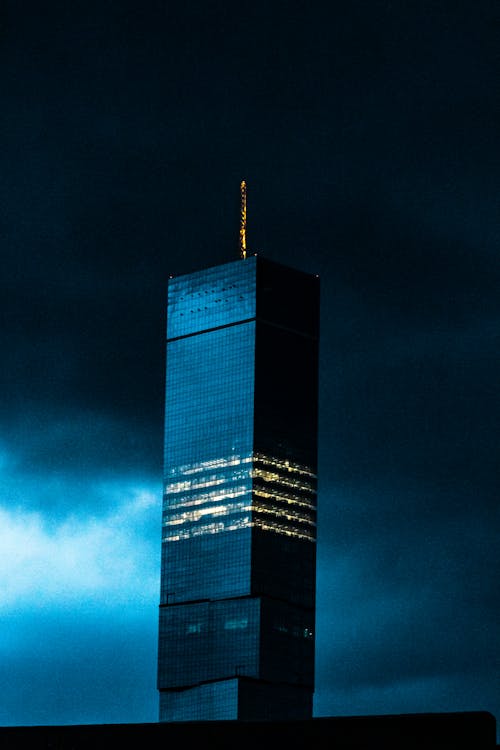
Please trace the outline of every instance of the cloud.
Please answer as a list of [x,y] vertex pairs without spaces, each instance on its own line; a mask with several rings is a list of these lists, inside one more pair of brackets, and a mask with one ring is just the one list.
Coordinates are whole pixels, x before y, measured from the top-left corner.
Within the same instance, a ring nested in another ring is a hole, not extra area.
[[394,679],[383,685],[353,686],[339,686],[332,689],[331,684],[335,679],[332,671],[327,681],[324,677],[318,685],[314,700],[314,711],[316,716],[344,716],[381,715],[411,713],[433,713],[455,711],[488,711],[498,716],[498,705],[494,697],[498,692],[498,680],[495,675],[481,676],[473,680],[464,681],[461,675],[447,675],[427,676],[408,679]]
[[[80,601],[52,603],[19,611],[2,612],[0,640],[1,667],[0,672],[0,725],[14,725],[148,722],[157,720],[158,697],[156,687],[157,631],[157,598],[145,595],[142,602],[120,600],[116,602],[112,591],[109,602],[94,606],[88,594]],[[32,603],[37,604],[36,595]]]
[[[139,477],[145,477],[148,484],[154,482],[149,478],[157,476],[161,481],[161,419],[157,418],[156,429],[152,429],[137,407],[127,420],[123,415],[112,414],[78,405],[73,405],[64,412],[64,403],[56,403],[51,407],[38,402],[26,402],[17,415],[5,415],[0,430],[0,447],[2,451],[4,466],[9,472],[2,480],[11,482],[8,490],[4,484],[4,502],[8,491],[14,494],[9,497],[9,505],[20,494],[20,505],[42,506],[46,509],[56,506],[59,501],[63,504],[92,506],[95,487],[89,492],[88,484],[96,477],[106,481],[109,491],[114,481],[140,482]],[[108,493],[107,489],[99,499],[101,505]],[[163,404],[159,402],[158,409],[161,416]],[[27,498],[22,499],[27,487]],[[64,495],[67,488],[71,494]]]
[[[53,515],[21,506],[13,507],[0,503],[0,607],[3,611],[15,608],[63,607],[84,600],[103,606],[112,601],[114,605],[153,597],[158,592],[160,533],[160,493],[155,485],[116,480],[104,482],[89,481],[86,488],[89,503],[94,509],[92,513],[70,511],[71,503],[64,514]],[[59,480],[57,489],[68,501],[71,497],[73,489],[71,480]],[[99,508],[106,510],[99,516]]]
[[[0,669],[0,724],[5,725],[40,724],[65,723],[157,721],[156,661],[160,558],[161,486],[154,476],[106,471],[103,475],[88,460],[85,471],[53,470],[44,473],[40,464],[28,470],[26,455],[3,444],[0,450],[0,473],[3,481],[0,502]],[[42,444],[41,434],[33,435],[27,452]],[[58,425],[51,425],[47,434],[58,433]]]
[[405,488],[379,485],[331,486],[320,495],[317,604],[317,691],[316,710],[321,715],[479,709],[499,713],[494,700],[500,654],[495,638],[498,606],[493,571],[500,563],[495,544],[499,513],[481,505],[477,498],[444,493],[431,487]]

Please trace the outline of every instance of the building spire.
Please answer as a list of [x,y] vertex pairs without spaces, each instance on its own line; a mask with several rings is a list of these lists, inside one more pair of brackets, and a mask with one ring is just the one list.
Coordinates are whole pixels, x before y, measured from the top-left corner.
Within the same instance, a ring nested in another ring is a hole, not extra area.
[[243,179],[240,184],[241,207],[240,212],[240,222],[239,241],[240,255],[241,259],[245,259],[247,254],[246,249],[246,183]]

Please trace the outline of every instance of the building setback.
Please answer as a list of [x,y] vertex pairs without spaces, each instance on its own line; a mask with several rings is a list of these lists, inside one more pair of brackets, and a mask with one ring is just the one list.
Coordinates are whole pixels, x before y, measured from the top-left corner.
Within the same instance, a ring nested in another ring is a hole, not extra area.
[[319,308],[319,278],[255,255],[168,280],[164,479],[158,664],[159,722],[237,720],[295,720],[312,718],[314,684]]

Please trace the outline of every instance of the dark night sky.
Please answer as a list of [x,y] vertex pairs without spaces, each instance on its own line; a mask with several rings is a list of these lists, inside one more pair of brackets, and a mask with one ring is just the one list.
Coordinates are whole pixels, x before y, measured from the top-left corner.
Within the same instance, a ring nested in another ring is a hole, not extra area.
[[347,3],[265,2],[57,1],[5,0],[0,6],[0,217],[2,342],[0,437],[0,725],[157,721],[156,665],[167,277],[238,258],[239,182],[248,183],[248,249],[322,277],[316,716],[489,709],[499,719],[499,351],[500,5],[496,2],[353,0]]

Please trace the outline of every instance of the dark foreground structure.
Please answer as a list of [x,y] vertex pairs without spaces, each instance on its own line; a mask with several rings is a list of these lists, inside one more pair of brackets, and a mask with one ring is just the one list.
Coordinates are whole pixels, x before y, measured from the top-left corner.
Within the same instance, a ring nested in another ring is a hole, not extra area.
[[140,749],[185,747],[234,748],[248,747],[298,748],[340,750],[368,750],[372,748],[383,748],[403,750],[421,748],[466,748],[472,750],[486,750],[496,748],[496,719],[488,712],[449,713],[319,718],[309,720],[256,722],[228,721],[100,725],[85,725],[0,728],[0,747],[4,750],[34,748],[58,750],[74,750],[128,747]]

